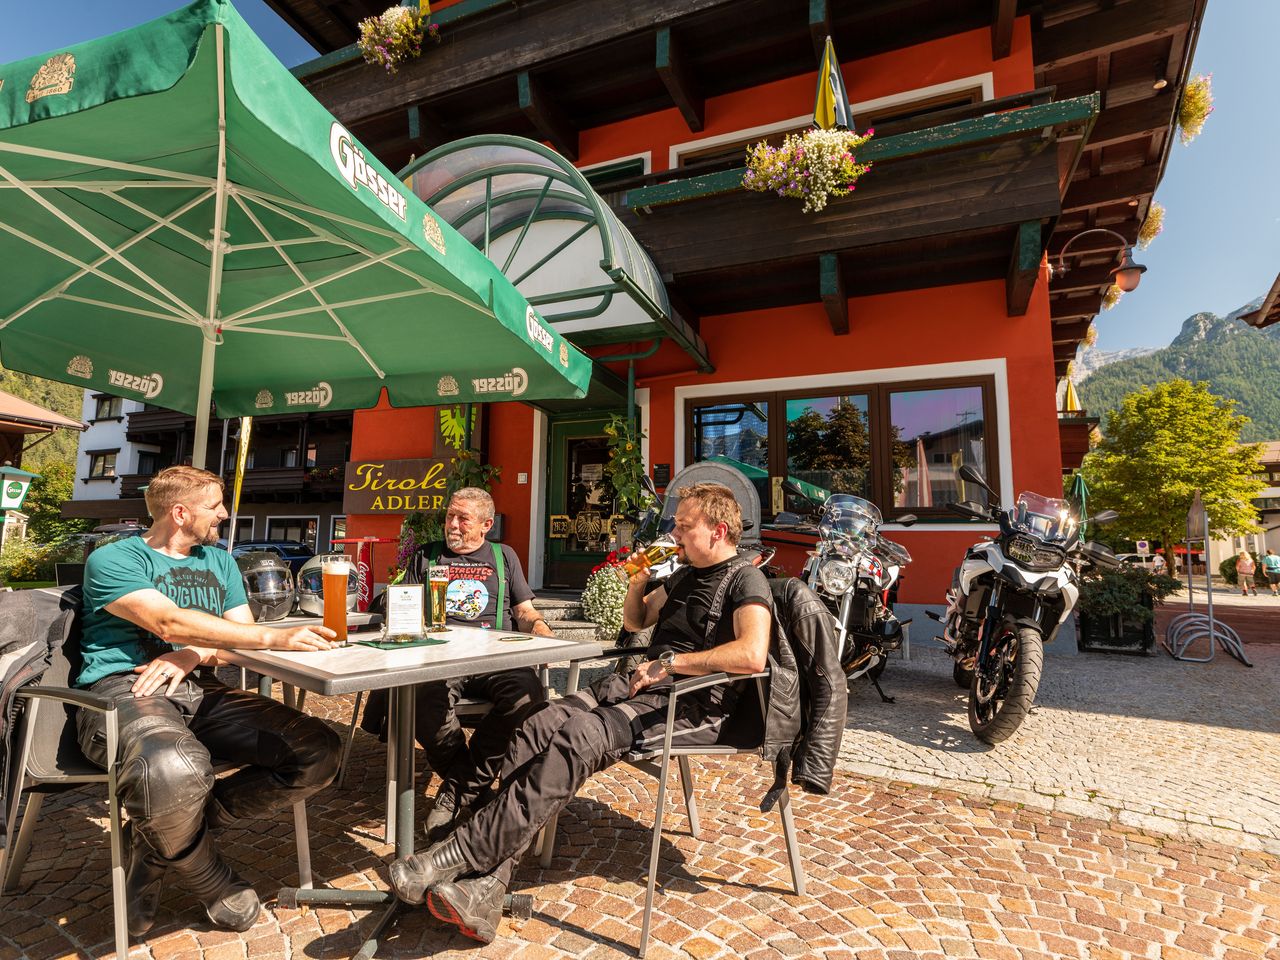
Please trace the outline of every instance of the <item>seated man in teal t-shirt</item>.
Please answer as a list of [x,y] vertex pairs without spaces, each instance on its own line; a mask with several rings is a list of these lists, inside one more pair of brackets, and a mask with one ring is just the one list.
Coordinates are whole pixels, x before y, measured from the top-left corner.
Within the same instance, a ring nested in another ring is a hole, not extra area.
[[[255,891],[223,862],[209,831],[246,817],[262,817],[323,789],[336,773],[340,740],[326,724],[284,705],[192,673],[196,666],[217,664],[219,648],[318,650],[329,649],[334,633],[320,626],[276,629],[255,626],[237,566],[227,551],[216,548],[219,524],[226,519],[221,478],[206,471],[178,465],[159,472],[146,489],[146,503],[155,523],[145,534],[103,547],[90,555],[85,573],[79,685],[115,700],[119,726],[119,796],[130,817],[125,827],[127,912],[130,935],[143,936],[154,922],[162,881],[168,871],[202,903],[214,925],[243,932],[255,922],[261,908]],[[106,767],[105,716],[97,710],[78,711],[78,739],[87,758]],[[232,776],[215,780],[212,765],[223,761],[241,766]]]

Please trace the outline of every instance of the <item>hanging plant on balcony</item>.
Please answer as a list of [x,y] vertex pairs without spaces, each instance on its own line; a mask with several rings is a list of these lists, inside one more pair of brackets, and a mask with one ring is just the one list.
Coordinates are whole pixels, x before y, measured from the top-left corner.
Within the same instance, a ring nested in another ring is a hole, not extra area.
[[1163,230],[1165,209],[1162,204],[1153,200],[1150,204],[1147,217],[1140,228],[1137,240],[1138,247],[1145,250],[1150,244]]
[[1096,343],[1098,334],[1097,333],[1096,324],[1090,323],[1081,342],[1087,347],[1093,347]]
[[835,128],[828,130],[813,128],[801,134],[789,134],[779,148],[763,141],[752,146],[747,151],[747,170],[742,183],[746,189],[804,200],[804,213],[822,211],[830,200],[853,192],[857,179],[871,168],[871,163],[857,163],[855,151],[869,140],[875,131],[870,129],[864,134]]
[[1118,303],[1123,295],[1123,291],[1115,284],[1109,286],[1102,299],[1101,305],[1103,310],[1110,310]]
[[1186,85],[1178,111],[1178,123],[1182,144],[1188,144],[1201,133],[1207,118],[1214,111],[1214,101],[1211,84],[1212,74],[1195,76]]
[[389,75],[396,73],[399,65],[409,59],[419,57],[423,41],[426,37],[440,43],[439,24],[428,23],[430,4],[424,0],[417,9],[398,5],[392,6],[379,15],[366,18],[359,23],[360,34],[357,45],[367,63],[384,66]]

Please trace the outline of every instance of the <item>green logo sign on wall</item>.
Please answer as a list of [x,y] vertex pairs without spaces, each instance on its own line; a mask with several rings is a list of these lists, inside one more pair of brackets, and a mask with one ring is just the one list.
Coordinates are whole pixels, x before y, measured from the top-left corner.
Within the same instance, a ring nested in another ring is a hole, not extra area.
[[9,499],[17,499],[23,494],[24,486],[20,481],[11,481],[5,487],[5,496]]

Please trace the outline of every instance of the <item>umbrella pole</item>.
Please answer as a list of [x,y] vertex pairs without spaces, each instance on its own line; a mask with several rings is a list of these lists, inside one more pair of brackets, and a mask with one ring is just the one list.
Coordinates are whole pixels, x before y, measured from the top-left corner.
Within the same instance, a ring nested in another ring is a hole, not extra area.
[[223,260],[226,247],[225,226],[227,198],[225,64],[224,28],[222,24],[215,24],[218,113],[218,163],[214,204],[214,219],[211,231],[211,251],[210,274],[206,319],[202,327],[202,346],[196,410],[195,437],[192,465],[202,469],[206,466],[216,342],[219,336],[217,328],[217,307],[219,302]]

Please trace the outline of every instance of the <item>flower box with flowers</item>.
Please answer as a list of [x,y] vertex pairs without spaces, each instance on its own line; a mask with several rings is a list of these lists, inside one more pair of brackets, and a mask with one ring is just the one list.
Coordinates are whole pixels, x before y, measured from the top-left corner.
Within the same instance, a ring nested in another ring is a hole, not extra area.
[[597,637],[604,641],[615,642],[623,626],[623,606],[628,588],[627,581],[616,572],[628,557],[630,550],[624,547],[610,552],[602,563],[592,569],[583,592],[581,601],[585,617],[597,625]]
[[424,4],[417,10],[397,5],[390,7],[379,15],[366,18],[359,23],[359,35],[357,46],[366,62],[384,67],[388,74],[396,74],[399,64],[420,55],[424,37],[440,43],[439,24],[425,22],[430,4]]
[[857,179],[872,167],[856,161],[855,151],[869,140],[875,132],[870,129],[864,134],[838,129],[825,130],[813,128],[801,134],[789,134],[779,148],[763,141],[750,147],[747,153],[747,170],[742,181],[745,189],[804,200],[805,213],[822,211],[831,199],[853,193]]

